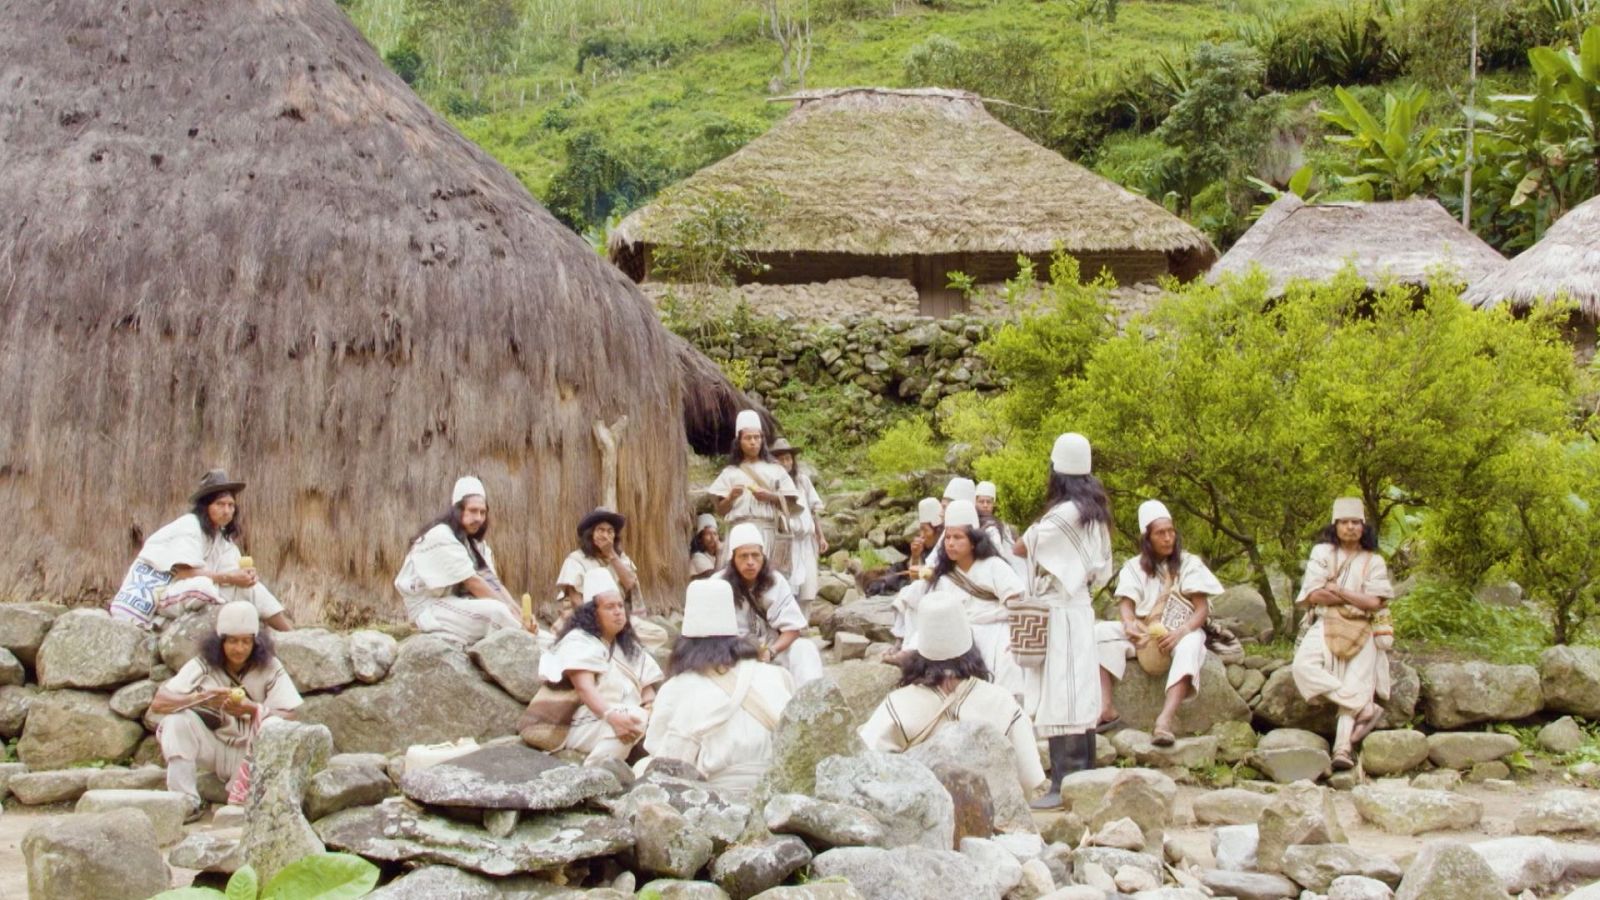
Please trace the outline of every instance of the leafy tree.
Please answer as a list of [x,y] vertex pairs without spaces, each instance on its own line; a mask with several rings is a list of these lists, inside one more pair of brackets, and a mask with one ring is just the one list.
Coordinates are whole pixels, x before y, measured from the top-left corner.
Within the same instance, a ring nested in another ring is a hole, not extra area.
[[666,280],[696,284],[724,286],[733,284],[739,274],[759,272],[762,266],[749,249],[762,238],[772,215],[780,208],[781,198],[774,194],[713,190],[685,198],[669,191],[659,202],[660,213],[673,219],[670,237],[655,250],[652,261],[654,274]]
[[623,213],[640,204],[674,176],[649,148],[640,146],[618,147],[609,136],[589,127],[571,131],[567,139],[565,164],[550,180],[543,201],[555,216],[580,234],[603,223],[614,213]]
[[1041,143],[1050,143],[1050,113],[1063,79],[1063,71],[1048,47],[1025,35],[1008,33],[979,39],[969,47],[938,33],[913,46],[904,60],[903,84],[913,87],[942,87],[966,90],[1010,105],[992,104],[990,112],[1005,123]]
[[1263,66],[1257,53],[1242,44],[1204,44],[1199,45],[1192,57],[1186,87],[1156,134],[1182,153],[1175,161],[1181,168],[1180,185],[1185,206],[1208,185],[1219,181],[1243,186],[1243,180],[1265,141],[1276,105],[1258,96],[1262,90]]
[[1445,162],[1443,130],[1437,127],[1420,125],[1429,97],[1428,91],[1414,88],[1397,93],[1385,92],[1382,122],[1366,109],[1360,101],[1341,86],[1334,91],[1342,109],[1322,111],[1321,117],[1339,131],[1326,137],[1329,143],[1348,148],[1354,153],[1354,159],[1334,165],[1331,173],[1336,183],[1355,187],[1363,200],[1400,200],[1425,191],[1432,185]]

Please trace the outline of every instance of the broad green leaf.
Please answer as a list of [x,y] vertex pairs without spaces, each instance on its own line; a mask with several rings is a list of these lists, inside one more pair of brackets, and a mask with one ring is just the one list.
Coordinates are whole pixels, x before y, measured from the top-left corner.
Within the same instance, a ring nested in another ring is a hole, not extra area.
[[187,887],[166,891],[153,896],[150,900],[228,900],[223,892],[210,888],[198,887]]
[[1308,164],[1299,168],[1290,178],[1288,184],[1288,190],[1302,197],[1306,196],[1314,174],[1313,168]]
[[262,890],[261,900],[354,900],[369,893],[377,883],[379,871],[373,864],[357,856],[337,853],[308,854],[277,873]]
[[226,896],[227,900],[256,900],[259,889],[259,877],[255,869],[247,864],[234,872],[227,883]]

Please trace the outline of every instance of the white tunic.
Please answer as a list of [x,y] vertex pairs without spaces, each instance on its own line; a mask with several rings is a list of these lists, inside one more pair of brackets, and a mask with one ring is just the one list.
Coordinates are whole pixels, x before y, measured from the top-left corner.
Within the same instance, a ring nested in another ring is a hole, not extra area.
[[250,588],[218,585],[211,577],[194,577],[172,580],[172,568],[179,566],[224,573],[240,571],[241,551],[231,540],[219,532],[211,537],[206,537],[197,514],[188,513],[161,527],[146,540],[111,604],[110,613],[115,618],[136,623],[145,628],[159,628],[168,619],[210,603],[224,603],[242,599],[252,601],[263,619],[279,614],[285,608],[261,582]]
[[[773,583],[762,596],[765,614],[747,604],[735,603],[741,637],[770,644],[783,632],[794,631],[803,633],[784,652],[775,656],[773,662],[788,670],[799,687],[822,676],[822,661],[817,645],[802,635],[809,625],[789,583],[780,573],[772,572]],[[711,577],[729,581],[728,572],[722,571]],[[736,600],[739,588],[735,584]]]
[[[1143,570],[1141,557],[1136,556],[1126,561],[1120,572],[1115,594],[1119,600],[1126,599],[1133,602],[1135,615],[1140,621],[1153,614],[1167,587],[1162,574],[1149,575]],[[1204,631],[1196,631],[1185,635],[1174,649],[1172,665],[1167,674],[1166,687],[1170,689],[1186,678],[1190,678],[1190,698],[1199,693],[1200,671],[1204,664],[1206,651]],[[1135,654],[1135,646],[1127,638],[1120,621],[1096,623],[1096,633],[1101,666],[1119,681],[1125,673],[1128,658]],[[1223,593],[1223,587],[1200,558],[1185,551],[1180,559],[1180,572],[1176,582],[1176,592],[1184,597],[1199,594],[1209,597]]]
[[[619,708],[643,727],[650,716],[643,708],[643,694],[646,687],[660,683],[664,677],[655,659],[647,652],[642,651],[628,659],[617,649],[582,628],[574,628],[558,641],[550,651],[542,655],[538,664],[538,674],[543,682],[558,683],[575,671],[590,672],[596,676],[596,689],[609,707]],[[562,748],[590,753],[590,763],[606,757],[625,758],[629,747],[617,740],[610,724],[600,719],[585,705],[579,705]]]
[[802,473],[794,478],[799,494],[799,511],[790,518],[793,535],[793,558],[792,565],[794,587],[799,598],[803,601],[815,599],[819,586],[820,548],[821,544],[820,537],[819,518],[824,507],[822,501],[809,477]]
[[995,727],[1012,746],[1016,760],[1018,777],[1025,796],[1046,779],[1039,757],[1033,723],[1006,689],[977,679],[969,679],[955,689],[959,697],[947,708],[943,707],[948,696],[933,688],[924,686],[904,686],[889,694],[858,732],[869,749],[882,752],[901,752],[928,739],[952,722],[981,722]]
[[713,789],[738,799],[747,793],[770,763],[772,752],[772,731],[793,693],[793,682],[788,670],[746,659],[724,674],[683,673],[667,681],[658,694],[644,742],[645,749],[653,756],[682,760],[696,766]]
[[[560,598],[565,588],[570,588],[581,597],[584,579],[589,572],[610,566],[604,560],[586,555],[582,550],[573,550],[563,561],[556,579],[556,597]],[[624,552],[617,555],[624,567],[636,574],[638,569]]]
[[[1324,607],[1311,607],[1315,620],[1301,636],[1291,667],[1297,688],[1307,701],[1323,696],[1347,712],[1357,714],[1375,698],[1388,699],[1391,686],[1387,653],[1371,640],[1350,660],[1341,660],[1327,650],[1321,618]],[[1335,581],[1335,575],[1344,570],[1337,582],[1346,589],[1387,599],[1393,598],[1394,592],[1385,561],[1379,554],[1359,551],[1352,560],[1334,544],[1320,543],[1313,547],[1296,604],[1303,604],[1312,592]]]
[[1088,526],[1081,523],[1076,505],[1071,501],[1055,506],[1023,535],[1034,578],[1033,595],[1047,600],[1050,610],[1046,658],[1040,667],[1025,670],[1025,709],[1030,715],[1040,736],[1049,737],[1088,732],[1095,727],[1102,711],[1092,592],[1105,584],[1113,573],[1109,529],[1103,524]]
[[730,526],[745,521],[771,522],[788,515],[782,506],[757,499],[752,489],[759,486],[746,467],[772,490],[793,501],[800,500],[800,493],[793,480],[780,464],[757,461],[739,466],[725,466],[707,490],[709,494],[720,499],[729,497],[734,487],[741,486],[746,488],[733,502],[728,513],[724,518]]
[[[1021,695],[1024,690],[1023,670],[1017,663],[1010,650],[1009,614],[1005,602],[1024,594],[1024,587],[1006,561],[997,556],[975,561],[964,577],[975,586],[993,593],[997,600],[988,600],[967,592],[950,576],[941,577],[929,587],[927,591],[950,594],[960,598],[977,647],[996,684],[1013,694]],[[909,649],[916,649],[914,636],[905,646]]]
[[419,630],[443,634],[469,643],[474,642],[496,628],[521,628],[520,612],[501,599],[457,596],[457,586],[475,575],[482,575],[493,584],[499,584],[491,549],[485,542],[473,540],[474,544],[486,567],[480,572],[467,546],[458,539],[447,524],[441,523],[431,528],[413,544],[394,583],[404,600],[408,616]]

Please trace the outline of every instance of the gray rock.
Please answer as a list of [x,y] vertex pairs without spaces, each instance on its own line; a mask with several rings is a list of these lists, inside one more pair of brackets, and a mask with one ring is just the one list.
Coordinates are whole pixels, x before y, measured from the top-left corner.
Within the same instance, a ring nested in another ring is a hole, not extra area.
[[94,770],[85,768],[52,771],[26,772],[12,776],[7,787],[21,804],[31,806],[74,801],[85,792]]
[[1145,851],[1159,854],[1164,838],[1164,830],[1171,817],[1171,808],[1162,792],[1139,775],[1124,772],[1116,778],[1087,823],[1090,830],[1096,832],[1117,819],[1129,818],[1140,828],[1146,842]]
[[1328,891],[1327,900],[1391,900],[1394,894],[1393,889],[1382,881],[1358,875],[1344,875],[1335,879]]
[[405,773],[400,783],[402,791],[413,800],[435,806],[530,810],[550,810],[574,807],[594,797],[622,790],[614,775],[602,768],[568,764],[519,742],[492,745],[419,771]]
[[109,767],[97,771],[92,770],[86,786],[89,791],[104,790],[152,791],[165,790],[166,781],[164,768],[152,765],[129,769],[118,767]]
[[65,606],[47,603],[32,602],[28,603],[0,603],[0,646],[12,654],[23,664],[30,667],[36,665],[37,655],[54,621],[68,610]]
[[171,866],[199,871],[230,874],[244,866],[244,855],[239,837],[216,832],[198,831],[185,837],[168,851],[167,860]]
[[160,685],[148,678],[124,686],[111,695],[109,703],[110,709],[118,715],[133,721],[141,721]]
[[201,640],[214,630],[217,607],[213,605],[200,610],[182,615],[164,625],[158,637],[158,651],[161,662],[175,673],[191,659],[198,655]]
[[309,784],[314,774],[324,766],[332,751],[333,739],[326,727],[270,717],[261,726],[252,746],[253,763],[242,845],[246,859],[265,884],[284,867],[308,854],[323,852],[324,846],[302,812]]
[[893,847],[912,845],[949,850],[954,844],[954,804],[948,791],[925,765],[901,756],[867,751],[853,756],[830,756],[816,766],[816,798],[861,808],[870,813],[884,826],[886,845]]
[[35,686],[29,685],[20,686],[8,685],[0,687],[0,738],[13,738],[21,735],[25,729],[26,719],[33,699],[39,692]]
[[1271,795],[1235,788],[1227,788],[1197,795],[1193,803],[1193,813],[1196,822],[1203,825],[1241,825],[1258,823],[1262,814],[1272,801]]
[[635,838],[635,857],[639,866],[644,872],[669,878],[690,879],[712,859],[714,848],[711,838],[688,824],[687,820],[670,805],[663,803],[646,803],[641,805],[633,823]]
[[918,847],[902,847],[889,850],[873,848],[837,848],[818,855],[812,863],[813,875],[823,878],[844,878],[865,900],[903,900],[914,897],[959,897],[963,900],[999,900],[991,883],[968,858],[956,852]]
[[770,799],[763,810],[766,827],[775,834],[795,834],[807,839],[809,843],[824,848],[844,846],[882,846],[886,840],[884,828],[872,814],[855,807],[818,800],[798,794],[779,794]]
[[329,726],[339,751],[388,753],[419,743],[441,743],[469,735],[482,741],[493,737],[513,734],[524,706],[486,681],[461,648],[433,635],[419,635],[404,641],[387,678],[377,685],[352,686],[339,693],[309,696],[299,712],[301,721]]
[[1263,871],[1274,872],[1280,871],[1284,853],[1288,847],[1299,844],[1345,843],[1345,836],[1339,821],[1331,793],[1308,782],[1298,782],[1283,787],[1275,796],[1272,804],[1265,810],[1259,823],[1258,867]]
[[388,757],[383,754],[373,753],[337,753],[330,757],[326,765],[330,769],[348,766],[366,767],[375,768],[386,771],[388,766]]
[[307,693],[341,687],[354,682],[355,675],[349,652],[342,636],[321,628],[300,628],[295,630],[276,634],[274,640],[277,653],[287,672],[300,692]]
[[[1515,819],[1516,830],[1522,834],[1555,834],[1573,832],[1600,833],[1600,804],[1596,803],[1592,794],[1584,791],[1563,789],[1547,791],[1526,805]],[[11,788],[16,792],[16,780]]]
[[[1176,733],[1188,735],[1208,733],[1219,721],[1248,721],[1251,716],[1250,709],[1228,681],[1225,665],[1213,655],[1208,654],[1199,678],[1200,694],[1181,706],[1174,727]],[[1123,679],[1116,684],[1114,691],[1115,704],[1123,720],[1128,726],[1147,731],[1152,728],[1165,700],[1165,676],[1150,676],[1137,664],[1130,664]]]
[[188,798],[183,795],[163,790],[134,790],[102,789],[85,791],[76,802],[75,812],[82,814],[101,813],[123,808],[137,809],[147,816],[151,824],[151,833],[159,846],[174,843],[182,837],[184,820],[188,812]]
[[826,667],[825,676],[836,683],[850,710],[857,726],[866,722],[881,703],[898,685],[901,674],[900,668],[878,661],[853,660]]
[[305,808],[307,818],[313,822],[332,813],[354,806],[375,804],[396,793],[395,786],[383,769],[364,765],[348,765],[335,767],[331,765],[312,777],[307,789]]
[[959,841],[958,852],[970,859],[984,877],[988,880],[993,891],[1002,896],[1006,895],[1022,881],[1022,865],[1009,851],[989,839],[969,837]]
[[525,631],[509,629],[497,629],[473,645],[468,652],[473,662],[493,681],[519,702],[527,704],[541,684],[538,675],[539,647],[534,635]]
[[1343,875],[1353,874],[1378,880],[1391,887],[1398,885],[1403,874],[1401,867],[1390,859],[1362,852],[1346,844],[1292,845],[1283,853],[1282,872],[1304,888],[1320,893],[1328,892],[1334,880]]
[[1229,619],[1237,624],[1236,632],[1240,638],[1255,637],[1273,628],[1266,602],[1257,589],[1250,585],[1234,585],[1210,600],[1210,615],[1220,619]]
[[[672,879],[656,879],[645,884],[639,891],[640,897],[658,897],[662,900],[729,900],[728,895],[720,886],[710,882],[678,880]],[[766,897],[770,891],[758,896]]]
[[1104,873],[1117,873],[1126,868],[1142,870],[1151,876],[1159,884],[1163,880],[1164,869],[1162,860],[1158,856],[1110,848],[1082,847],[1070,852],[1074,872],[1086,872],[1091,865],[1099,867]]
[[1279,784],[1288,784],[1300,781],[1316,781],[1326,776],[1330,770],[1331,757],[1327,751],[1308,747],[1284,747],[1273,749],[1257,749],[1252,758],[1255,767]]
[[1360,756],[1362,768],[1368,775],[1377,776],[1395,775],[1414,770],[1428,760],[1429,752],[1427,736],[1414,729],[1374,731],[1363,740],[1360,747]]
[[1255,824],[1243,824],[1218,827],[1211,832],[1211,848],[1216,867],[1225,871],[1254,871],[1258,866],[1259,829]]
[[994,726],[983,723],[966,722],[945,726],[924,742],[905,754],[931,768],[939,762],[972,769],[986,781],[993,806],[993,821],[997,829],[1010,832],[1036,832],[1036,827],[1017,773],[1015,753],[1009,742]]
[[[1294,683],[1290,668],[1286,665],[1271,672],[1261,690],[1257,704],[1253,707],[1255,716],[1275,726],[1306,729],[1331,738],[1336,722],[1336,708],[1322,699],[1309,703],[1303,699]],[[1412,720],[1420,697],[1421,684],[1419,674],[1392,654],[1389,658],[1392,688],[1390,698],[1380,703],[1385,713],[1379,722],[1380,727],[1400,727]]]
[[1330,750],[1329,740],[1312,731],[1295,728],[1277,728],[1262,736],[1256,746],[1257,751],[1288,749],[1308,749],[1319,750],[1325,753]]
[[837,754],[851,756],[865,749],[857,732],[854,714],[839,686],[829,678],[821,678],[798,689],[784,710],[773,734],[773,753],[770,766],[752,793],[753,803],[759,807],[766,797],[779,793],[815,794],[817,765],[825,758]]
[[780,884],[797,870],[813,861],[811,849],[798,837],[783,835],[752,843],[740,844],[730,847],[717,858],[711,868],[711,877],[734,900],[745,900]]
[[[893,642],[895,638],[892,631],[895,615],[892,605],[892,598],[885,596],[866,598],[843,603],[838,608],[831,623],[835,633],[844,631],[862,635],[873,641]],[[831,638],[832,634],[824,633],[825,637]]]
[[373,684],[385,678],[398,653],[398,643],[391,635],[372,630],[359,630],[347,635],[346,644],[353,673],[357,681],[366,684]]
[[1066,808],[1077,812],[1082,816],[1091,815],[1099,806],[1104,796],[1111,786],[1121,775],[1132,774],[1147,781],[1167,800],[1170,809],[1177,799],[1177,786],[1173,779],[1163,773],[1151,769],[1135,768],[1122,769],[1110,768],[1101,768],[1072,773],[1064,778],[1061,787],[1061,792]]
[[244,808],[240,806],[224,804],[213,812],[211,823],[214,828],[243,828],[246,816]]
[[31,828],[23,838],[21,847],[27,872],[28,896],[34,900],[142,900],[169,888],[169,871],[157,848],[148,816],[136,809],[120,809],[99,813],[47,818]]
[[1496,665],[1479,661],[1458,663],[1434,663],[1422,669],[1422,701],[1428,724],[1434,728],[1448,729],[1481,722],[1518,720],[1533,715],[1542,707],[1543,700],[1538,670],[1528,665]]
[[[1208,767],[1216,763],[1220,741],[1214,735],[1178,738],[1171,746],[1162,747],[1150,742],[1136,742],[1133,748],[1133,758],[1141,766],[1164,769],[1184,769]],[[1140,733],[1129,729],[1134,734]]]
[[1463,780],[1460,772],[1453,769],[1436,769],[1414,775],[1409,784],[1415,788],[1427,790],[1455,790],[1459,788]]
[[1497,761],[1475,763],[1468,772],[1465,779],[1470,783],[1481,784],[1491,782],[1502,782],[1511,778],[1511,769],[1505,762]]
[[1567,870],[1567,862],[1562,845],[1547,837],[1503,837],[1470,844],[1471,849],[1485,860],[1508,892],[1518,894],[1526,890],[1542,891],[1563,879]]
[[34,771],[60,768],[99,760],[114,761],[129,758],[144,736],[143,727],[111,712],[108,695],[79,690],[55,690],[43,692],[32,698],[28,709],[26,726],[17,747],[18,757]]
[[1493,871],[1483,859],[1464,844],[1450,841],[1434,841],[1425,844],[1408,869],[1396,892],[1396,900],[1508,900],[1509,896],[1500,885]]
[[669,776],[653,768],[624,794],[598,797],[592,802],[625,821],[633,821],[645,803],[665,803],[684,816],[691,826],[711,836],[718,850],[737,841],[750,828],[752,813],[750,806],[728,800],[709,788],[705,783]]
[[22,685],[26,678],[26,673],[23,665],[14,654],[0,646],[0,686],[11,685]]
[[[447,865],[427,865],[415,869],[366,896],[366,900],[581,900],[587,895],[584,891],[566,887],[528,875],[505,878],[490,878]],[[670,900],[666,894],[661,900]]]
[[1435,766],[1464,770],[1477,763],[1498,760],[1520,749],[1520,743],[1515,736],[1505,734],[1477,732],[1442,732],[1428,735],[1429,758]]
[[494,837],[501,838],[509,837],[514,831],[521,819],[522,813],[517,810],[484,810],[482,814],[482,823],[485,830]]
[[1438,830],[1457,830],[1470,827],[1481,819],[1482,805],[1478,801],[1454,792],[1421,790],[1413,788],[1364,785],[1355,789],[1352,794],[1355,806],[1362,819],[1391,834],[1411,835]]
[[1226,721],[1215,724],[1209,733],[1218,739],[1218,758],[1225,762],[1235,763],[1247,760],[1259,742],[1259,737],[1248,721]]
[[1139,826],[1130,818],[1124,817],[1103,824],[1085,841],[1088,846],[1109,847],[1142,852],[1146,847],[1145,836]]
[[1230,896],[1242,900],[1280,900],[1299,897],[1300,889],[1294,882],[1284,876],[1275,874],[1217,870],[1209,870],[1201,874],[1201,883],[1216,896]]
[[839,660],[843,661],[864,659],[867,649],[872,642],[864,636],[848,632],[836,631],[833,642],[836,655]]
[[12,779],[27,772],[26,766],[18,762],[11,763],[0,763],[0,804],[4,801],[9,792],[9,785]]
[[633,832],[626,822],[606,815],[572,811],[534,815],[522,820],[510,836],[498,839],[475,826],[422,812],[400,798],[391,798],[376,806],[352,807],[317,821],[316,831],[329,848],[350,852],[378,861],[437,863],[455,866],[490,875],[501,876],[557,869],[575,861],[618,853],[634,844]]
[[1037,900],[1055,891],[1055,882],[1048,866],[1040,859],[1031,859],[1021,862],[1022,878],[1018,885],[1006,896],[1006,900]]
[[1564,716],[1543,726],[1537,734],[1537,743],[1541,748],[1552,753],[1563,754],[1573,752],[1583,745],[1588,739],[1587,733],[1581,728],[1571,716]]
[[1551,711],[1578,715],[1591,720],[1600,719],[1600,647],[1555,646],[1546,650],[1541,654],[1538,667],[1545,706]]
[[133,624],[112,619],[106,611],[98,609],[74,609],[58,617],[39,649],[36,666],[39,686],[47,690],[67,688],[111,688],[145,678],[156,660],[154,636]]

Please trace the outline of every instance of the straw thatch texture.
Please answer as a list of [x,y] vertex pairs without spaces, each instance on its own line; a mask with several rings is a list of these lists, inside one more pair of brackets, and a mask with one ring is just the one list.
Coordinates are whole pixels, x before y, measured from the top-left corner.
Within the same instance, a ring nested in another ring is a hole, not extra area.
[[[507,585],[544,597],[574,540],[573,523],[602,497],[593,423],[631,418],[621,446],[619,506],[633,524],[626,536],[653,605],[669,604],[681,588],[689,510],[685,487],[684,353],[631,284],[546,213],[511,175],[431,113],[383,63],[331,0],[215,0],[211,2],[47,0],[0,5],[0,427],[0,504],[17,527],[0,549],[0,596],[106,601],[143,536],[180,512],[200,472],[218,464],[250,482],[241,499],[250,554],[300,618],[340,621],[403,615],[390,583],[417,528],[446,507],[454,477],[476,472],[489,487],[494,543]],[[715,411],[738,403],[712,366],[710,396],[697,399],[701,443],[720,440]]]
[[[675,223],[698,197],[717,191],[778,201],[762,236],[748,250],[780,259],[783,254],[883,257],[977,254],[1050,254],[1057,245],[1077,254],[1139,252],[1181,257],[1187,267],[1201,272],[1217,253],[1203,234],[1159,206],[1038,145],[990,116],[976,94],[936,89],[900,90],[858,88],[798,94],[793,111],[763,136],[670,189],[662,200],[630,214],[610,235],[611,258],[637,279],[642,279],[649,247],[672,241]],[[882,274],[866,271],[826,275]]]
[[1322,281],[1333,277],[1347,264],[1353,264],[1358,275],[1374,288],[1390,282],[1425,286],[1443,268],[1462,284],[1472,284],[1506,264],[1499,253],[1460,224],[1434,200],[1419,198],[1390,202],[1344,202],[1308,205],[1292,193],[1281,196],[1217,263],[1208,276],[1212,281],[1229,274],[1242,275],[1258,264],[1268,274],[1273,290],[1281,292],[1291,280]]
[[1477,308],[1487,308],[1506,302],[1515,310],[1524,310],[1535,304],[1564,297],[1577,304],[1579,313],[1590,322],[1600,321],[1600,197],[1595,197],[1575,207],[1554,224],[1541,239],[1498,271],[1475,283],[1463,296]]

